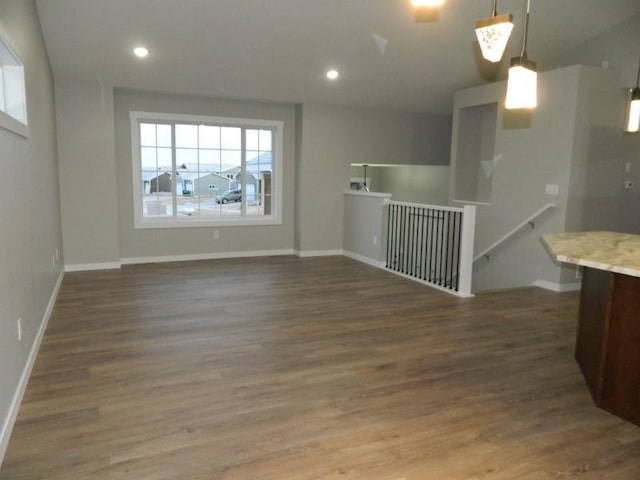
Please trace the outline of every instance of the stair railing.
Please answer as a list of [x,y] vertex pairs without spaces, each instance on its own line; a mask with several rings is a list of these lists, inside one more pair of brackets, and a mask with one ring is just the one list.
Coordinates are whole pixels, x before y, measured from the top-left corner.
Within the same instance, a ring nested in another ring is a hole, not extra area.
[[556,207],[554,203],[548,203],[541,207],[503,235],[500,238],[484,249],[474,257],[473,262],[474,263],[483,258],[490,260],[491,258],[490,253],[526,226],[529,225],[532,229],[535,228],[535,220],[548,210]]

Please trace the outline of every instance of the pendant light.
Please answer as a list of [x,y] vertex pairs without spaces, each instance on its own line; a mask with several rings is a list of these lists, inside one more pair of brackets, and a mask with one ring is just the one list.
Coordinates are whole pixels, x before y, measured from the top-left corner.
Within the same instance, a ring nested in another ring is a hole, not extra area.
[[530,0],[526,0],[526,7],[524,31],[522,52],[520,56],[511,59],[511,66],[509,70],[505,108],[510,109],[531,109],[537,106],[537,64],[527,58],[527,47],[530,11]]
[[445,0],[412,0],[411,2],[413,6],[417,8],[428,7],[439,7],[443,5]]
[[418,23],[429,23],[435,21],[437,21],[439,8],[445,3],[445,0],[411,0],[411,4],[414,8],[415,21]]
[[497,15],[497,0],[493,0],[491,16],[477,21],[475,31],[481,50],[483,58],[494,63],[499,62],[502,57],[510,35],[513,28],[513,17],[510,13]]
[[627,119],[625,123],[625,133],[640,133],[640,63],[639,63],[635,89],[634,87],[631,91],[631,95],[627,112]]

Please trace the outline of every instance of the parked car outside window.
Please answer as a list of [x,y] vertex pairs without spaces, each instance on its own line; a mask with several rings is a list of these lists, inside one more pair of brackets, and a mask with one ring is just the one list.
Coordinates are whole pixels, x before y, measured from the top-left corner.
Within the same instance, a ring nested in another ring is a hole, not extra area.
[[240,202],[242,197],[241,196],[241,189],[236,189],[234,190],[228,190],[219,195],[215,196],[215,202],[219,204],[225,204],[229,202]]

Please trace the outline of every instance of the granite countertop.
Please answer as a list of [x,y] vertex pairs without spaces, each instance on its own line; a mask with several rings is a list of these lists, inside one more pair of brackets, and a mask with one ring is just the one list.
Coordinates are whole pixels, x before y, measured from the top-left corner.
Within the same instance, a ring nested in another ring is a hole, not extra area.
[[542,235],[542,239],[552,253],[558,261],[634,276],[640,278],[640,235],[628,234],[602,231],[584,232]]

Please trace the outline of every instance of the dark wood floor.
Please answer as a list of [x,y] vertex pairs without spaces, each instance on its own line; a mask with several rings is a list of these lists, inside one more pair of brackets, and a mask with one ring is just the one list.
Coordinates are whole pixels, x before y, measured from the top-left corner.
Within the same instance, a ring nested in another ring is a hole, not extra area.
[[283,257],[134,266],[112,271],[67,274],[38,357],[0,475],[0,480],[162,479],[253,479],[480,480],[515,479],[522,480],[588,478],[640,479],[640,429],[595,407],[573,359],[578,294],[556,294],[534,288],[484,294],[462,300],[342,257],[307,259]]

